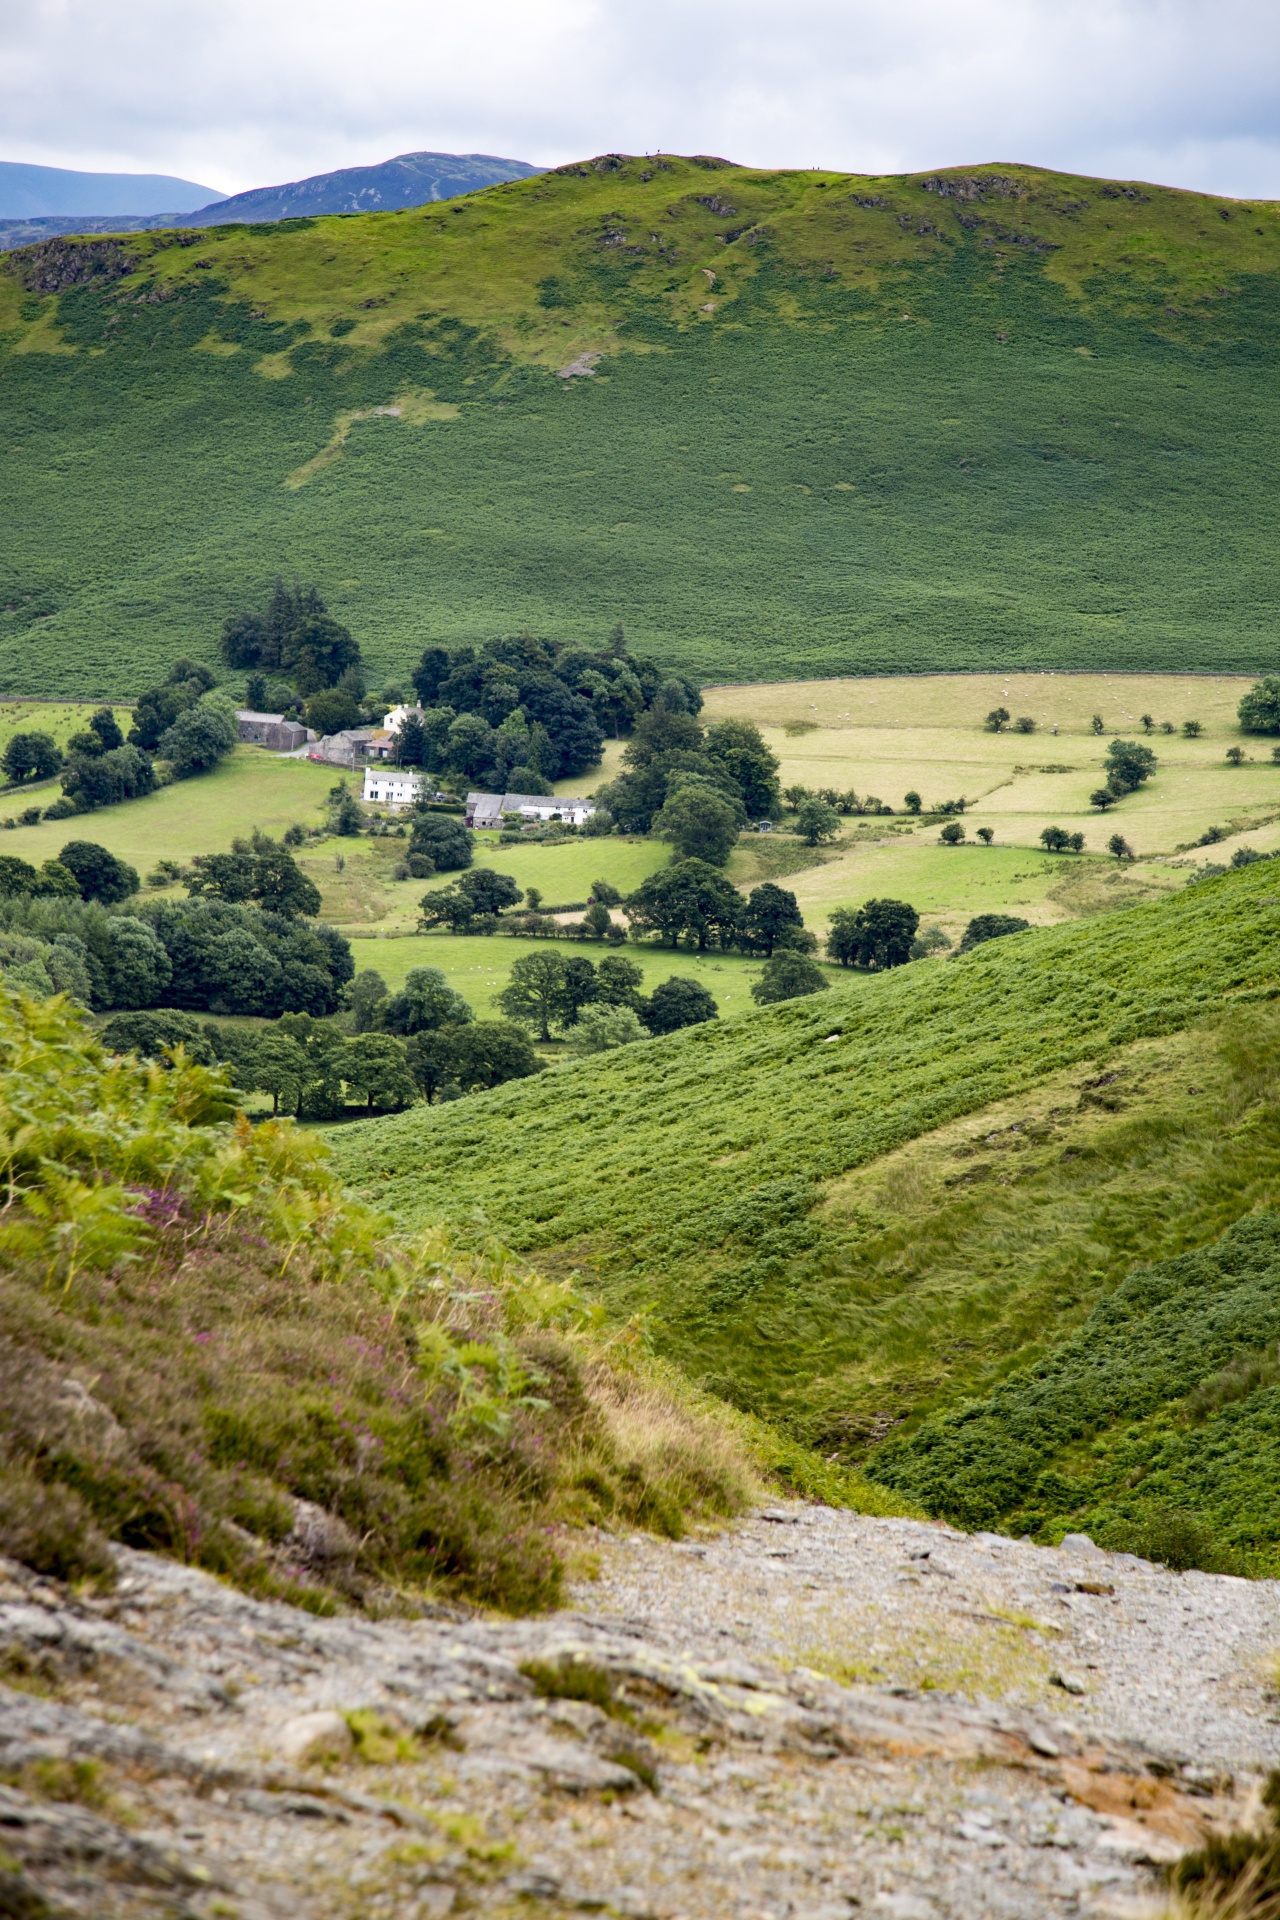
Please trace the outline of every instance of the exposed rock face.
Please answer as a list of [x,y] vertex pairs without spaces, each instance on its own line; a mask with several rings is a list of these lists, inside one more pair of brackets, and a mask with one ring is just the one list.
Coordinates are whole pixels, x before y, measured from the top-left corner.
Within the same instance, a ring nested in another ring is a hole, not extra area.
[[0,1561],[0,1827],[0,1913],[119,1920],[167,1914],[197,1920],[428,1920],[461,1909],[500,1916],[576,1909],[663,1920],[854,1920],[863,1913],[918,1920],[1120,1914],[1156,1891],[1156,1866],[1242,1813],[1260,1772],[1280,1758],[1264,1662],[1280,1639],[1278,1586],[1170,1573],[1078,1543],[1059,1553],[929,1526],[787,1505],[705,1542],[601,1541],[602,1578],[578,1594],[582,1612],[512,1622],[443,1612],[416,1619],[323,1618],[250,1599],[173,1562],[122,1551],[117,1593],[90,1601]]

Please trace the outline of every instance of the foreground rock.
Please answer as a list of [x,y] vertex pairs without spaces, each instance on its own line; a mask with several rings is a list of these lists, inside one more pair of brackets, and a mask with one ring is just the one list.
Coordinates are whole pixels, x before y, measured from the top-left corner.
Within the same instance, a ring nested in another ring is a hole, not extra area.
[[522,1623],[446,1615],[407,1620],[325,1619],[251,1600],[173,1562],[123,1552],[118,1592],[87,1603],[7,1562],[0,1572],[0,1915],[178,1916],[199,1920],[426,1920],[464,1910],[493,1916],[563,1911],[766,1920],[972,1920],[972,1916],[1138,1915],[1160,1911],[1158,1868],[1208,1831],[1240,1820],[1280,1748],[1271,1666],[1280,1640],[1280,1585],[1168,1573],[1079,1543],[1058,1553],[928,1526],[788,1505],[701,1544],[599,1541],[600,1578],[576,1594],[582,1611]]

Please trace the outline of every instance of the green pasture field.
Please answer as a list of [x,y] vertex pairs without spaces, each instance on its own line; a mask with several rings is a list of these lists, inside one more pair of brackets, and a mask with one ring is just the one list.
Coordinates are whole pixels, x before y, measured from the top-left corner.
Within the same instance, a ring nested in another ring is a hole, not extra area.
[[[494,1001],[508,981],[512,964],[529,952],[553,950],[566,956],[584,955],[596,964],[610,949],[602,943],[519,939],[503,936],[457,936],[446,934],[353,936],[347,929],[357,970],[371,969],[379,973],[393,992],[401,986],[411,968],[439,966],[451,987],[463,994],[479,1018],[501,1018]],[[723,1016],[751,1009],[750,987],[761,971],[762,961],[735,954],[705,954],[629,944],[618,950],[641,967],[645,977],[642,992],[647,993],[672,974],[697,979],[714,997]]]
[[347,1129],[337,1149],[346,1178],[409,1223],[484,1216],[493,1232],[545,1265],[586,1270],[615,1314],[648,1308],[658,1345],[705,1385],[786,1424],[822,1450],[857,1459],[895,1428],[982,1391],[1061,1341],[1134,1265],[1210,1244],[1237,1218],[1280,1201],[1280,1123],[1271,1093],[1280,1029],[1269,1001],[1280,993],[1280,912],[1267,869],[1253,866],[1113,916],[1034,930],[949,961],[932,961],[562,1069],[533,1086],[503,1087],[456,1108],[418,1110]]
[[[0,410],[7,446],[1,482],[0,684],[14,693],[125,697],[154,679],[179,651],[212,661],[225,614],[264,594],[277,571],[314,580],[363,644],[374,677],[403,673],[427,640],[472,641],[523,628],[599,644],[620,619],[634,645],[707,680],[1017,667],[1255,672],[1274,665],[1277,390],[1272,371],[1280,312],[1280,209],[1009,167],[961,185],[948,175],[883,178],[714,167],[670,157],[558,171],[431,209],[205,233],[193,248],[161,235],[126,236],[131,273],[48,297],[25,291],[21,255],[0,266]],[[601,356],[585,377],[556,377],[586,350]]]
[[[99,702],[43,701],[25,700],[0,700],[0,753],[15,734],[39,731],[49,734],[63,748],[71,735],[83,728]],[[0,805],[8,790],[0,787]],[[121,715],[124,731],[128,731],[128,721]]]
[[[165,787],[143,798],[83,815],[14,829],[4,834],[0,850],[36,862],[53,856],[70,838],[92,839],[135,866],[142,877],[162,857],[184,862],[195,854],[227,850],[233,837],[250,834],[256,827],[276,836],[291,824],[320,825],[327,793],[339,776],[334,769],[241,746],[209,773]],[[0,789],[0,813],[19,806],[21,789]],[[46,805],[56,789],[45,785],[34,798]]]
[[[376,924],[382,932],[412,931],[417,925],[420,901],[427,891],[446,888],[459,878],[456,872],[444,872],[425,879],[394,880],[394,868],[407,854],[407,841],[389,835],[370,838],[334,839],[299,855],[299,862],[321,892],[323,917],[345,928]],[[475,863],[511,876],[522,890],[533,885],[541,890],[546,907],[575,902],[585,904],[594,880],[610,881],[623,894],[633,891],[650,873],[670,862],[670,847],[662,841],[614,837],[500,845],[496,835],[476,835]]]
[[[970,675],[923,676],[709,690],[705,718],[735,714],[756,720],[781,761],[783,782],[875,793],[898,808],[912,786],[930,802],[965,796],[966,845],[940,846],[938,821],[918,826],[906,815],[845,817],[835,844],[812,851],[789,831],[741,836],[728,873],[744,891],[768,878],[794,890],[808,924],[822,938],[831,912],[879,895],[910,900],[925,921],[957,937],[977,912],[1012,912],[1039,924],[1101,913],[1176,889],[1205,858],[1225,864],[1236,847],[1280,848],[1280,774],[1267,739],[1241,737],[1233,716],[1248,679],[1049,675],[981,682]],[[93,837],[147,873],[158,860],[220,850],[256,826],[275,834],[294,821],[318,826],[339,770],[241,747],[214,773],[89,817],[11,830],[3,848],[33,860],[49,857],[70,837]],[[349,931],[413,934],[424,892],[451,884],[454,874],[398,882],[391,876],[407,852],[407,838],[390,835],[327,839],[300,852],[300,863],[320,888],[324,918]],[[614,837],[502,845],[493,835],[480,835],[475,859],[540,890],[548,907],[585,901],[596,878],[627,894],[672,857],[665,841]],[[1148,785],[1102,816],[1088,806],[1088,796],[1103,780],[1109,734],[1096,738],[1087,723],[1096,710],[1127,737],[1142,738],[1137,714],[1190,709],[1206,728],[1200,739],[1152,735],[1160,766]],[[1059,734],[989,734],[980,723],[992,700],[1002,698],[1011,711],[1058,717]],[[1038,835],[1048,823],[1086,834],[1084,856],[1045,856]],[[82,709],[10,704],[0,716],[17,714],[71,731]],[[1107,838],[1119,830],[1142,857],[1120,865],[1106,853]],[[0,810],[20,811],[22,789],[0,790]],[[1226,748],[1242,741],[1249,758],[1240,769],[1226,763]],[[603,774],[618,770],[623,743],[609,742]],[[986,849],[973,838],[980,824],[993,828],[996,844]],[[1214,826],[1226,836],[1210,849],[1193,846]],[[54,789],[45,785],[32,797],[45,804]]]
[[[1008,911],[1040,924],[1106,910],[1183,885],[1190,867],[1207,858],[1225,864],[1239,845],[1270,852],[1280,844],[1280,773],[1267,738],[1241,736],[1235,710],[1251,680],[1239,677],[1093,675],[1080,673],[995,676],[940,675],[710,688],[703,718],[737,717],[755,720],[781,764],[781,783],[876,795],[895,808],[896,818],[850,817],[822,858],[784,878],[819,933],[829,912],[880,894],[904,899],[954,935],[977,912]],[[1158,771],[1144,787],[1102,815],[1088,804],[1091,793],[1105,783],[1105,752],[1116,736],[1143,740],[1158,754]],[[939,845],[939,822],[914,827],[901,810],[908,790],[920,792],[926,805],[964,797],[967,843],[955,849]],[[749,837],[738,844],[730,871],[739,884],[753,884],[764,862],[784,857]],[[1085,833],[1087,856],[1044,856],[1038,835],[1047,824]],[[1037,721],[1036,733],[987,732],[982,719],[996,704]],[[1143,712],[1157,720],[1198,719],[1205,730],[1197,740],[1142,731]],[[1118,869],[1105,848],[1118,831],[1140,857]],[[1185,851],[1216,826],[1224,837],[1212,850]],[[1249,758],[1239,769],[1226,762],[1226,749],[1241,744]],[[982,825],[996,834],[989,850],[974,839]],[[1096,737],[1090,723],[1099,712],[1108,730]]]

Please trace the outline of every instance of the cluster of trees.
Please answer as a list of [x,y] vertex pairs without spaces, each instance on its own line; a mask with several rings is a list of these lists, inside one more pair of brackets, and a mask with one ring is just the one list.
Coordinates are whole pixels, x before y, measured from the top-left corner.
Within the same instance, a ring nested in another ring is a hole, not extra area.
[[1024,918],[1000,913],[988,913],[976,916],[970,920],[961,939],[958,952],[965,953],[977,945],[995,939],[1028,930],[1031,923]]
[[[958,819],[952,818],[945,823],[939,834],[939,840],[942,845],[955,846],[965,843],[966,838],[966,828]],[[986,826],[975,829],[975,836],[984,846],[990,846],[994,839],[994,829]],[[958,811],[964,807],[962,802]]]
[[608,818],[626,833],[656,833],[671,840],[679,857],[719,867],[726,863],[740,830],[750,821],[771,817],[779,811],[778,762],[752,723],[725,719],[704,730],[691,704],[681,709],[662,697],[638,719],[623,757],[624,772],[595,796]]
[[509,876],[481,867],[465,872],[450,887],[431,891],[424,895],[420,904],[422,926],[428,929],[443,925],[455,933],[495,932],[501,912],[520,904],[526,896]]
[[919,914],[908,903],[886,898],[870,899],[857,909],[837,909],[831,914],[827,943],[828,956],[842,966],[881,971],[904,964],[914,956],[912,951],[919,924]]
[[135,705],[129,743],[148,753],[158,753],[162,739],[184,713],[196,706],[205,694],[213,690],[216,680],[211,668],[183,657],[174,663],[164,681],[144,691]]
[[1155,752],[1137,742],[1117,739],[1110,743],[1105,758],[1106,784],[1091,795],[1090,804],[1103,812],[1129,793],[1137,790],[1154,772],[1158,763]]
[[[623,954],[606,954],[596,967],[586,956],[565,956],[555,951],[538,951],[521,956],[513,965],[508,985],[499,996],[498,1004],[509,1019],[533,1030],[543,1042],[550,1040],[552,1026],[566,1031],[585,1025],[583,1051],[596,1051],[650,1035],[667,1033],[717,1017],[714,997],[695,980],[674,975],[658,985],[647,999],[642,994],[644,971]],[[630,1014],[631,1018],[604,1021],[603,1014]]]
[[410,837],[407,863],[413,877],[424,878],[435,872],[463,871],[472,865],[475,836],[455,813],[419,812],[414,819]]
[[620,626],[605,649],[596,650],[525,635],[490,642],[480,648],[428,646],[411,677],[424,714],[421,721],[411,720],[399,735],[399,760],[441,775],[453,775],[488,790],[549,793],[554,780],[573,777],[599,762],[606,736],[623,737],[653,705],[692,714],[702,705],[697,686],[629,653]]
[[137,870],[96,843],[75,839],[65,844],[56,858],[45,860],[39,868],[17,856],[0,855],[0,898],[77,898],[114,904],[139,891]]
[[[792,810],[798,812],[807,801],[817,800],[834,809],[840,816],[859,815],[893,815],[894,809],[875,795],[859,796],[855,790],[842,791],[829,787],[812,789],[797,783],[784,790],[783,798]],[[919,798],[917,794],[915,811],[919,811]]]
[[1012,724],[1014,731],[1021,734],[1030,734],[1036,732],[1036,722],[1031,716],[1021,716],[1011,721],[1010,711],[1001,704],[989,712],[984,723],[987,730],[997,733],[1002,732]]
[[191,871],[185,876],[189,894],[195,898],[223,900],[237,904],[249,903],[286,917],[315,916],[320,912],[321,896],[313,882],[303,873],[286,847],[256,830],[249,841],[237,836],[229,853],[193,856]]
[[1267,676],[1260,680],[1242,697],[1237,709],[1240,726],[1246,734],[1280,735],[1280,676]]
[[0,761],[10,785],[19,786],[27,782],[53,778],[63,766],[63,754],[51,736],[43,731],[34,730],[13,735],[7,744]]
[[165,682],[140,696],[127,740],[111,707],[100,707],[68,741],[64,754],[44,732],[18,733],[9,740],[2,759],[5,772],[14,785],[62,774],[63,799],[46,810],[46,817],[63,818],[139,797],[153,791],[158,782],[153,757],[167,763],[171,778],[184,779],[208,770],[238,743],[238,727],[233,704],[216,690],[210,669],[183,658],[175,663]]
[[1079,831],[1070,832],[1056,826],[1046,826],[1041,832],[1039,837],[1047,852],[1054,853],[1083,852],[1085,844],[1085,835]]
[[[17,889],[0,898],[0,933],[37,943],[39,951],[23,958],[43,965],[53,984],[47,991],[67,991],[95,1010],[142,1009],[165,1006],[194,1011],[271,1017],[302,1010],[321,1018],[336,1012],[354,969],[348,942],[331,929],[291,915],[218,899],[146,900],[82,892],[70,867],[71,887]],[[55,949],[66,958],[55,965],[49,955]],[[124,870],[136,889],[136,873]]]
[[219,1028],[171,1010],[116,1015],[103,1029],[103,1043],[117,1052],[132,1051],[163,1059],[180,1044],[190,1057],[205,1064],[226,1063],[239,1089],[269,1093],[275,1110],[309,1120],[340,1118],[354,1104],[368,1112],[397,1111],[419,1100],[448,1099],[539,1071],[542,1066],[524,1030],[504,1022],[474,1022],[466,1002],[458,1002],[466,1015],[434,1029],[423,1029],[406,1040],[376,1029],[349,1034],[339,1023],[304,1013],[287,1014],[263,1029]]
[[807,953],[793,949],[779,948],[768,961],[760,977],[751,988],[752,997],[760,1005],[775,1004],[828,989],[831,984],[818,964]]
[[360,668],[360,648],[349,630],[332,617],[314,585],[288,587],[278,577],[269,602],[263,611],[246,610],[232,616],[224,623],[220,645],[223,658],[230,669],[262,676],[264,695],[272,679],[281,683],[291,702],[295,693],[306,698],[338,685],[347,671]]
[[817,945],[813,935],[805,932],[795,895],[771,882],[764,883],[745,898],[715,867],[696,858],[677,863],[648,877],[622,904],[634,933],[657,934],[663,943],[675,946],[683,939],[703,951],[711,947],[771,955],[778,945],[811,952]]

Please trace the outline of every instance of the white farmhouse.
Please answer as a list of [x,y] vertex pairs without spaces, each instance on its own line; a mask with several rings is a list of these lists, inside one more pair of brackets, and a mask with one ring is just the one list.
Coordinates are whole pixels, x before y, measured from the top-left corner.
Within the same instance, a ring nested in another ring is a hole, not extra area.
[[387,805],[396,808],[412,806],[423,793],[427,780],[421,769],[396,767],[382,764],[368,764],[365,769],[362,799],[367,803]]
[[502,828],[504,815],[517,814],[525,825],[531,826],[559,821],[580,827],[597,809],[592,799],[563,796],[533,796],[510,793],[500,795],[469,791],[466,797],[465,821],[468,827]]

